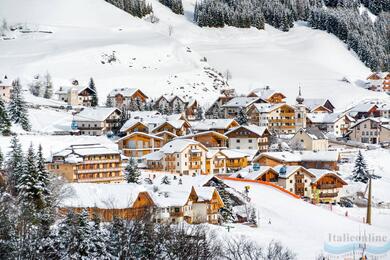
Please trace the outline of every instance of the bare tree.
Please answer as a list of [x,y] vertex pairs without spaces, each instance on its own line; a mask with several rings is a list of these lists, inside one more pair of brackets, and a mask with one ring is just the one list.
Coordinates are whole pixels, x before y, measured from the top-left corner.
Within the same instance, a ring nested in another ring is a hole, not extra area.
[[174,29],[172,25],[169,25],[168,28],[168,33],[170,37],[172,36]]

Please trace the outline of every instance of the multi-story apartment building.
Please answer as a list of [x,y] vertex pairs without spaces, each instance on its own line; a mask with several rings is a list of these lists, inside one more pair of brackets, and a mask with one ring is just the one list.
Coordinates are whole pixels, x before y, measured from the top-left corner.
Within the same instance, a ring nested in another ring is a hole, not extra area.
[[113,106],[114,106],[120,109],[125,108],[131,109],[133,105],[134,106],[138,109],[142,108],[142,107],[146,102],[148,98],[140,89],[136,88],[116,88],[111,91],[107,97]]
[[352,123],[356,121],[353,117],[349,116],[348,113],[308,113],[306,118],[307,126],[312,128],[315,127],[319,129],[336,137],[341,137],[347,134],[348,130]]
[[347,135],[350,139],[350,140],[363,143],[376,144],[384,143],[390,142],[390,119],[386,118],[376,117],[369,117],[371,118],[366,118],[358,121],[350,127],[349,132]]
[[79,113],[74,116],[74,121],[77,125],[77,128],[80,132],[80,134],[83,134],[96,136],[103,135],[111,131],[115,132],[119,130],[119,124],[121,112],[118,108],[97,107],[92,108],[85,108]]
[[208,150],[205,146],[198,142],[193,140],[187,139],[175,139],[170,142],[164,145],[159,151],[145,155],[144,159],[148,168],[156,170],[161,170],[173,173],[178,173],[186,175],[196,175],[201,174],[206,172],[206,154]]
[[226,172],[226,155],[222,154],[220,150],[216,149],[212,149],[207,152],[206,157],[206,174],[225,174]]
[[284,103],[278,103],[274,104],[266,103],[256,104],[251,105],[247,112],[248,117],[251,124],[257,125],[263,127],[267,127],[269,131],[281,134],[286,134],[295,133],[296,124],[295,111],[295,107],[289,105]]
[[66,179],[71,182],[97,182],[102,183],[117,182],[121,182],[123,179],[121,164],[122,164],[121,154],[117,151],[109,149],[99,144],[81,144],[77,145],[72,145],[61,151],[53,154],[51,160],[48,164],[48,169],[54,173],[62,175]]
[[229,148],[234,149],[238,149],[259,150],[260,152],[264,152],[268,151],[269,144],[270,134],[266,127],[262,127],[255,125],[244,125],[233,128],[225,134],[228,138]]

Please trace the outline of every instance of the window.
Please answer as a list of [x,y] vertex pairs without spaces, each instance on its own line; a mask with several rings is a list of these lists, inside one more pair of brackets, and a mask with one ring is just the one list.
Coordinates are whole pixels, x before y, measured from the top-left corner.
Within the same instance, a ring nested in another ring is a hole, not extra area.
[[238,139],[237,138],[236,143],[240,143],[240,139]]
[[290,180],[290,184],[291,183],[294,181]]
[[248,142],[251,143],[254,141],[251,139],[249,139]]

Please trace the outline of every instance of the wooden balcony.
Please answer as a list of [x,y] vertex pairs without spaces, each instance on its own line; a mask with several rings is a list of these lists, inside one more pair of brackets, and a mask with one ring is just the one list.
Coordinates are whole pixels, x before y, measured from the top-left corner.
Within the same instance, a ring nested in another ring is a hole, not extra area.
[[120,159],[119,161],[119,157],[118,159],[107,159],[103,160],[105,159],[101,160],[86,160],[82,163],[85,164],[94,164],[109,163],[119,163]]
[[319,189],[333,189],[337,188],[337,185],[335,184],[321,184],[316,187]]
[[176,160],[175,157],[165,157],[165,161],[171,161],[171,162]]
[[333,198],[338,196],[338,192],[333,192],[335,193],[320,193],[319,197],[322,198]]
[[190,156],[189,159],[189,161],[193,162],[194,161],[201,161],[201,157],[199,156]]
[[115,168],[105,168],[89,169],[79,169],[77,170],[77,174],[95,173],[97,173],[112,172],[116,172],[121,171],[121,168],[117,167]]
[[200,164],[194,165],[196,164],[190,164],[189,167],[191,169],[201,169],[201,165]]
[[105,177],[87,178],[77,179],[74,181],[81,183],[88,183],[105,182],[119,182],[124,180],[124,177],[122,176],[113,176],[109,177]]

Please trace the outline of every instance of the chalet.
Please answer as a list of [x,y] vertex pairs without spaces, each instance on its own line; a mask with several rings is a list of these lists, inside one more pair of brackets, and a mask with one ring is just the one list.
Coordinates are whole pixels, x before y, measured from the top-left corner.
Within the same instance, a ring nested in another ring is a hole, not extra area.
[[352,117],[357,120],[364,118],[373,117],[378,117],[380,116],[380,112],[378,111],[378,107],[376,104],[368,103],[370,102],[366,103],[360,103],[355,106],[351,108],[347,111],[348,115]]
[[177,137],[176,139],[191,139],[199,142],[208,148],[226,148],[227,146],[228,137],[227,136],[217,132],[213,131],[207,131],[203,132],[199,132],[194,134],[190,134],[182,136]]
[[294,148],[296,149],[294,150],[301,150],[322,151],[327,151],[328,149],[328,139],[324,133],[322,132],[317,128],[307,128],[305,129],[300,129],[290,140],[290,146]]
[[259,97],[269,103],[282,103],[286,102],[284,100],[286,97],[283,93],[276,91],[272,89],[268,86],[264,87],[266,88],[258,88],[251,91],[248,95],[248,97]]
[[278,185],[291,192],[299,196],[311,198],[312,196],[311,182],[316,176],[305,168],[301,166],[293,166],[280,165],[272,168],[278,173]]
[[155,100],[154,105],[154,109],[160,111],[165,111],[169,110],[170,106],[170,100],[171,98],[164,95],[161,96]]
[[121,127],[120,132],[123,133],[129,134],[137,132],[149,133],[149,127],[148,123],[138,119],[129,119],[129,120],[125,122],[125,124]]
[[172,133],[178,136],[182,136],[188,134],[191,126],[190,125],[187,121],[183,120],[171,120],[160,124],[153,129],[152,130],[151,132],[153,133],[157,133],[163,131],[167,131]]
[[265,103],[264,104],[260,103],[261,104],[254,104],[250,106],[247,112],[248,118],[250,123],[256,125],[263,127],[267,127],[269,131],[282,134],[289,134],[295,132],[296,119],[295,118],[296,111],[295,107],[284,103],[279,103],[275,104]]
[[162,147],[164,139],[160,137],[142,132],[133,132],[123,137],[116,141],[118,145],[119,150],[127,157],[132,157],[137,159],[141,159],[145,155],[157,151]]
[[220,150],[214,149],[212,149],[207,152],[206,157],[206,174],[216,174],[214,175],[221,174],[225,174],[226,172],[226,156],[221,153]]
[[227,172],[233,172],[241,169],[249,165],[248,159],[249,155],[247,153],[238,151],[233,149],[224,149],[220,151],[222,155],[226,157],[226,166]]
[[207,109],[205,113],[205,117],[208,119],[212,119],[223,118],[224,116],[224,111],[222,107],[225,104],[235,97],[233,96],[221,96],[216,100],[215,100],[213,104]]
[[159,151],[145,155],[144,160],[148,168],[154,170],[165,171],[173,173],[177,173],[187,175],[194,175],[201,174],[206,172],[206,154],[208,150],[205,146],[198,142],[193,140],[187,139],[176,139],[164,145]]
[[342,137],[347,133],[349,128],[351,124],[355,122],[355,119],[346,113],[308,113],[306,118],[307,122],[307,126],[311,128],[317,128],[324,132],[328,133],[336,137]]
[[79,133],[82,134],[97,136],[102,135],[112,131],[116,132],[119,128],[119,124],[121,112],[118,108],[96,107],[93,108],[85,108],[80,112],[74,116],[74,121],[77,125],[77,129],[81,132]]
[[253,180],[257,180],[270,182],[277,183],[278,179],[278,175],[279,173],[269,166],[262,166],[255,164],[257,165],[250,165],[244,168],[239,171],[232,174],[231,177],[238,178]]
[[8,79],[7,75],[6,77],[5,75],[3,79],[0,79],[0,97],[3,101],[7,103],[10,101],[12,89],[12,82]]
[[122,162],[122,158],[119,152],[107,148],[99,144],[81,144],[79,145],[73,145],[59,152],[53,154],[51,159],[48,165],[48,169],[52,172],[61,175],[70,182],[94,182],[98,183],[121,182],[123,178],[122,170],[121,166]]
[[110,99],[111,103],[116,107],[120,109],[124,108],[130,108],[133,106],[137,106],[137,109],[141,109],[142,107],[146,102],[148,98],[140,89],[136,88],[117,88],[112,90],[109,94],[107,98]]
[[143,218],[147,214],[151,214],[155,204],[144,187],[136,184],[128,183],[103,184],[87,183],[72,183],[66,184],[65,188],[70,191],[70,195],[61,200],[59,207],[59,212],[65,213],[69,210],[73,210],[75,212],[80,212],[83,210],[87,210],[91,218],[95,213],[100,217],[103,222],[109,222],[116,218],[128,220]]
[[224,111],[225,118],[235,118],[238,114],[238,112],[242,109],[244,109],[244,111],[247,111],[249,107],[253,104],[262,103],[266,103],[266,101],[259,97],[247,97],[243,96],[245,97],[235,97],[222,106],[222,107]]
[[168,131],[162,131],[160,132],[155,133],[155,137],[156,136],[163,138],[163,143],[165,144],[171,141],[177,137],[178,136]]
[[376,72],[367,77],[367,89],[378,92],[383,92],[390,93],[390,73],[388,72]]
[[374,144],[378,144],[390,141],[390,119],[378,117],[372,117],[359,120],[353,125],[351,126],[347,135],[350,140],[363,143]]
[[96,94],[95,90],[94,90],[87,86],[79,86],[77,81],[74,81],[72,86],[64,86],[60,87],[58,91],[54,93],[58,96],[58,100],[68,103],[71,106],[87,106],[87,107],[91,106],[92,99],[94,94]]
[[305,98],[303,102],[304,105],[306,106],[308,114],[309,113],[333,113],[333,112],[335,108],[329,99],[321,99],[309,98]]
[[306,168],[327,169],[332,170],[338,170],[338,163],[340,159],[340,154],[336,151],[320,151],[316,152],[312,151],[302,151],[298,152],[271,152],[261,153],[254,158],[252,163],[257,163],[261,165],[270,166],[272,167],[280,165],[294,166],[298,165],[302,166]]
[[377,104],[378,108],[377,110],[379,111],[380,117],[387,118],[389,118],[390,120],[390,101],[386,102],[379,102],[381,103]]
[[229,147],[233,149],[245,149],[252,150],[254,149],[259,151],[264,152],[268,151],[269,144],[270,134],[266,127],[262,127],[255,125],[241,125],[243,126],[238,126],[230,130],[225,134],[228,138],[229,143]]
[[214,131],[223,134],[224,134],[231,129],[235,127],[239,126],[239,124],[236,120],[232,119],[206,119],[199,121],[191,123],[193,124],[192,130],[195,132],[212,131]]
[[340,201],[341,194],[340,193],[343,188],[347,184],[336,172],[328,170],[320,169],[307,169],[316,176],[312,181],[313,199],[315,202],[326,203],[336,203]]

